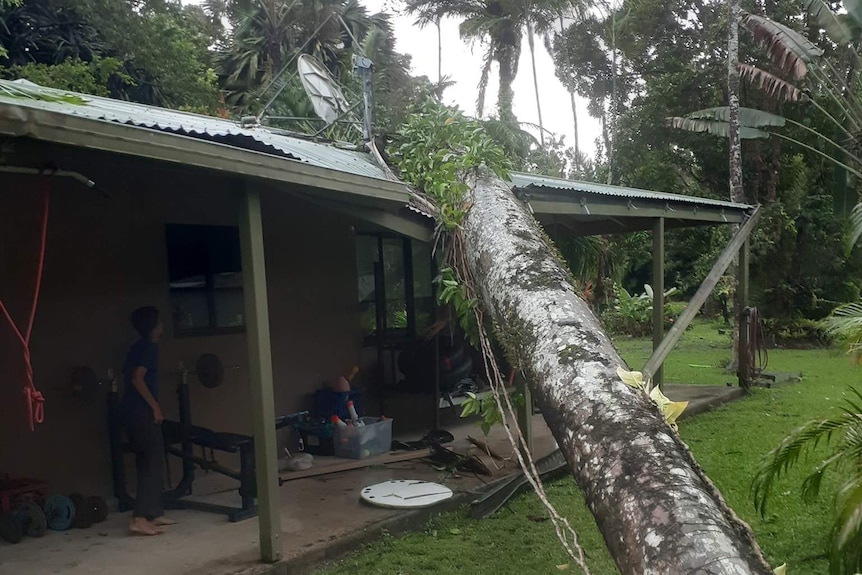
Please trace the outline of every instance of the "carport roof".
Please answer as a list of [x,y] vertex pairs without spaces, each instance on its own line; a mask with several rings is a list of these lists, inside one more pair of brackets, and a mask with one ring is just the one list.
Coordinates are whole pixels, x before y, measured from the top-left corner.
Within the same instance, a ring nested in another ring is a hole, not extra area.
[[753,206],[712,199],[594,183],[539,176],[521,173],[512,173],[511,180],[515,193],[521,200],[527,203],[534,214],[546,227],[556,228],[567,235],[586,235],[624,232],[651,229],[656,218],[664,218],[667,228],[744,222],[753,210]]

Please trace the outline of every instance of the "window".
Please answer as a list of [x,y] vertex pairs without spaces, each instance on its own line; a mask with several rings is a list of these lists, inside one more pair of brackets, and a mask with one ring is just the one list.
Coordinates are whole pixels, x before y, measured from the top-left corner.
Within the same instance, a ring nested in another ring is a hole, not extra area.
[[363,332],[367,343],[377,342],[378,333],[382,332],[384,343],[391,344],[414,338],[429,326],[432,320],[433,308],[432,266],[430,248],[427,244],[400,237],[380,235],[358,235],[356,241],[360,307]]
[[243,283],[238,228],[227,226],[209,226],[169,224],[166,229],[169,271],[170,296],[174,333],[177,337],[241,332],[244,328],[244,310]]

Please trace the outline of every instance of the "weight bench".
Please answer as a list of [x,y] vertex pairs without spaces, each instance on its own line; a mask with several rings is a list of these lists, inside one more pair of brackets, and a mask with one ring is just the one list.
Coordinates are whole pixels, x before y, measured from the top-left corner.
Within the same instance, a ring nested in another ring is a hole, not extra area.
[[[165,507],[169,509],[189,509],[226,514],[232,523],[253,517],[257,514],[256,501],[256,480],[253,436],[215,431],[200,426],[188,425],[187,435],[184,435],[184,422],[165,420],[162,424],[166,455],[172,455],[180,458],[183,463],[183,477],[174,489],[164,494]],[[240,482],[238,491],[241,498],[240,508],[199,501],[185,499],[192,491],[195,464],[206,472],[213,471],[234,479]],[[214,455],[215,451],[230,453],[238,453],[240,458],[240,467],[239,471],[225,467],[216,461]],[[194,455],[194,446],[200,446],[203,456]]]
[[[170,455],[182,459],[183,475],[176,487],[164,493],[164,504],[167,509],[194,509],[209,512],[226,514],[232,523],[256,516],[256,481],[254,447],[254,437],[246,435],[215,431],[191,424],[191,410],[187,380],[184,376],[177,390],[179,402],[180,421],[164,420],[162,426],[166,456]],[[122,428],[119,413],[119,394],[114,384],[108,395],[109,430],[115,495],[118,499],[120,512],[133,509],[134,500],[126,490],[123,454],[131,452],[130,446],[121,440]],[[239,481],[240,507],[235,507],[187,499],[191,495],[195,474],[195,465],[206,471],[213,471]],[[214,451],[239,454],[240,470],[227,468],[215,461]],[[276,429],[296,425],[300,419],[308,415],[306,411],[276,417]],[[202,449],[202,457],[194,454],[195,445]]]

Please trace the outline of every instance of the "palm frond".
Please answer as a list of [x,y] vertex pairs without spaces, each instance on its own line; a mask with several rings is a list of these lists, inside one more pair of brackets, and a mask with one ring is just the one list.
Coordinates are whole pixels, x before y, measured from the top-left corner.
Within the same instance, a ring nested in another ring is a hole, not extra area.
[[837,495],[838,512],[833,527],[830,552],[830,569],[832,574],[837,575],[844,573],[859,573],[862,569],[862,474],[857,469],[857,474],[844,484]]
[[840,46],[846,46],[851,40],[851,35],[848,26],[838,18],[838,15],[822,0],[804,0],[803,4],[806,9],[826,32],[827,36],[834,42]]
[[862,203],[858,203],[853,209],[850,216],[851,231],[850,240],[850,245],[854,246],[862,235]]
[[[739,123],[741,127],[757,128],[770,127],[783,127],[787,120],[781,116],[753,108],[739,107]],[[685,116],[693,119],[710,120],[728,122],[730,117],[729,107],[723,106],[704,109],[692,112]]]
[[483,116],[487,89],[488,85],[489,77],[494,56],[494,48],[490,44],[483,55],[483,60],[479,83],[478,86],[476,108],[479,119]]
[[830,442],[833,435],[858,421],[857,417],[843,413],[831,418],[810,421],[795,430],[785,437],[778,446],[766,454],[761,460],[752,482],[752,491],[755,507],[762,516],[766,515],[768,501],[774,481],[778,479],[797,463],[802,456],[817,448],[821,441]]
[[801,492],[802,498],[805,503],[811,504],[818,498],[823,477],[830,468],[840,463],[844,460],[843,453],[838,452],[832,455],[820,463],[811,474],[804,479],[801,488]]
[[853,302],[839,306],[833,310],[832,314],[821,322],[821,324],[827,333],[838,339],[843,340],[848,347],[851,353],[858,353],[862,347],[862,302]]
[[747,64],[739,64],[739,68],[742,78],[761,89],[769,96],[780,102],[790,102],[807,101],[808,97],[804,92],[792,84],[774,75],[754,66]]
[[802,35],[786,26],[761,16],[745,13],[742,18],[743,25],[753,34],[755,41],[765,49],[773,63],[795,80],[801,80],[807,75],[808,65],[823,55],[823,50],[815,45]]
[[[696,119],[685,117],[670,117],[666,118],[667,126],[677,129],[681,129],[687,131],[701,133],[707,133],[725,138],[729,137],[730,128],[728,122],[724,122],[708,120]],[[745,127],[740,127],[739,131],[741,139],[768,139],[770,135],[769,132],[755,128]]]
[[844,0],[843,3],[845,9],[850,18],[854,21],[854,24],[858,27],[862,26],[862,1],[858,0]]

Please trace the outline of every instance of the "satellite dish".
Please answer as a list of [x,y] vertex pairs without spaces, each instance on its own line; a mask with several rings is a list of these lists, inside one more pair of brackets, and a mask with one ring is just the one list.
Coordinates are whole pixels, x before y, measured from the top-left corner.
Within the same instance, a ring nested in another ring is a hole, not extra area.
[[317,59],[307,54],[303,54],[298,57],[297,65],[298,71],[303,87],[311,102],[316,114],[329,125],[333,123],[340,117],[349,111],[350,107],[337,82],[332,78],[327,70]]

